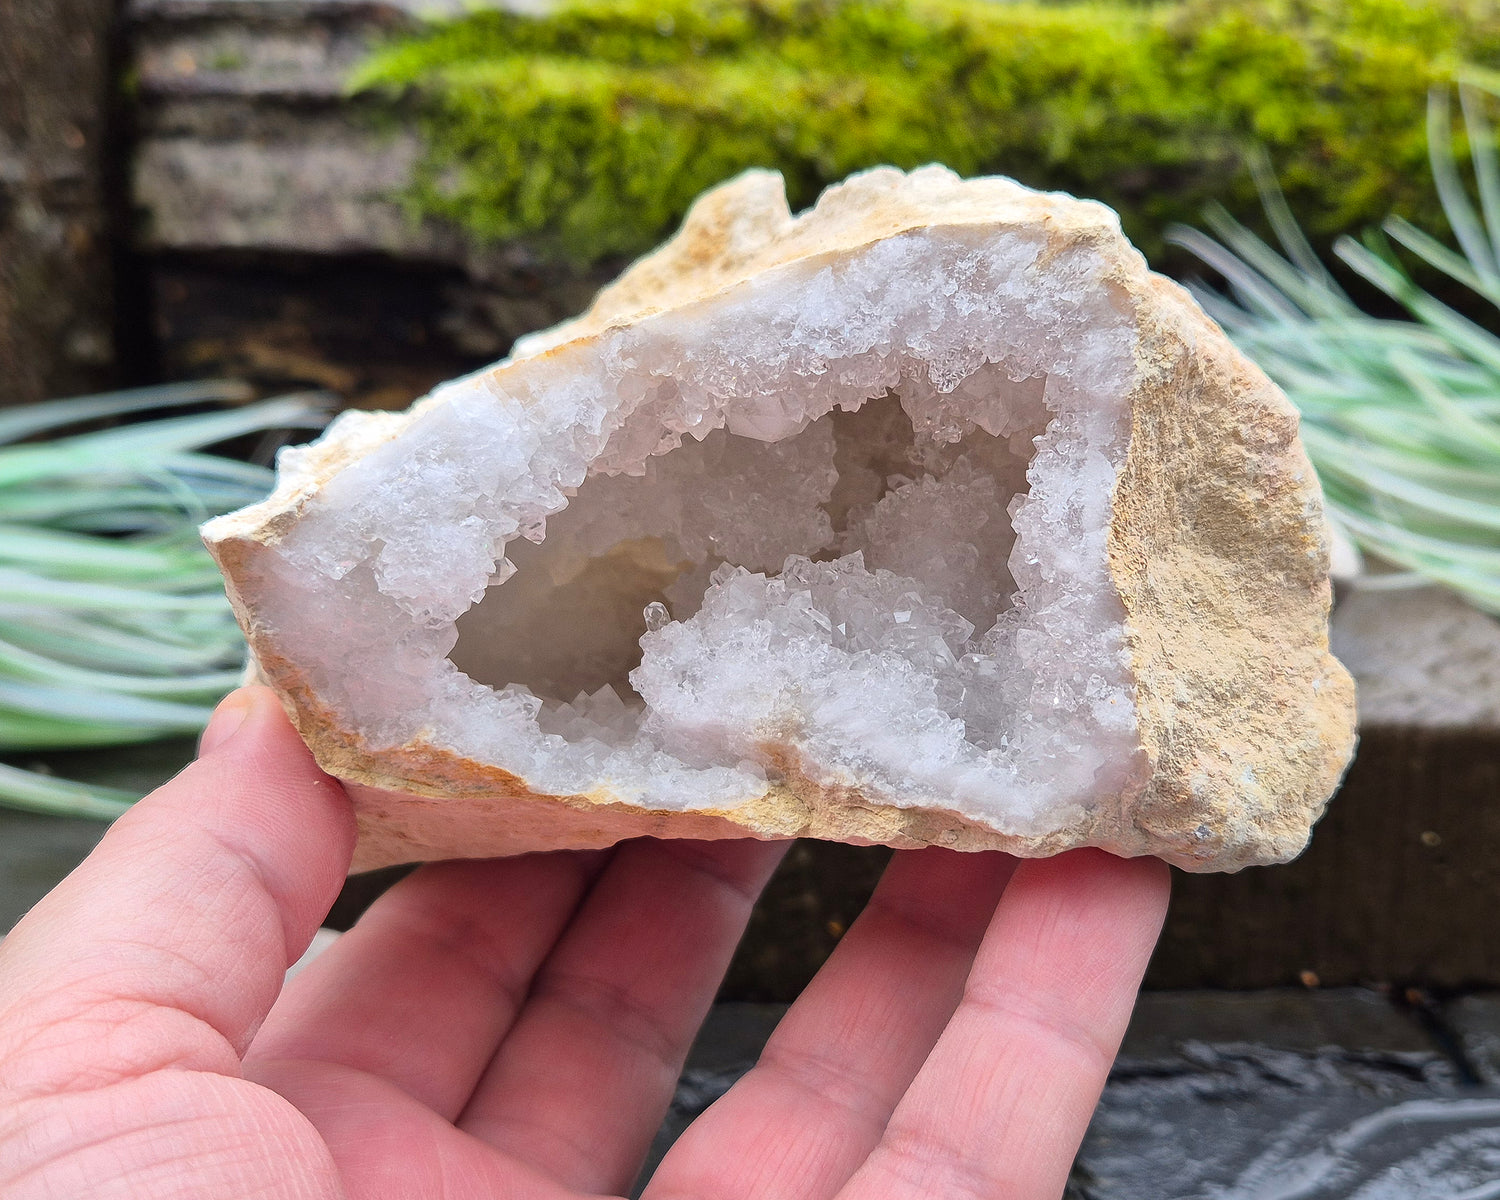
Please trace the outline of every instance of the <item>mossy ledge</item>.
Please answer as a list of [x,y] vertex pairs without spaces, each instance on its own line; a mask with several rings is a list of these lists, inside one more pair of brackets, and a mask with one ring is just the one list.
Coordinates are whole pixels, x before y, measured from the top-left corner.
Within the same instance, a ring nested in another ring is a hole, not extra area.
[[1500,61],[1500,6],[1486,0],[1186,0],[1171,4],[994,3],[977,0],[708,0],[572,0],[543,17],[487,10],[435,25],[379,50],[354,76],[351,85],[416,107],[427,149],[409,192],[414,211],[458,224],[482,243],[518,239],[577,263],[639,253],[668,233],[700,191],[751,165],[781,169],[794,205],[809,203],[826,184],[868,165],[943,162],[962,174],[1005,173],[1030,184],[1105,200],[1121,212],[1128,235],[1155,258],[1168,222],[1196,219],[1210,197],[1246,214],[1258,207],[1244,158],[1250,146],[1264,146],[1295,209],[1318,239],[1375,222],[1393,210],[1442,229],[1427,170],[1423,109],[1428,88]]

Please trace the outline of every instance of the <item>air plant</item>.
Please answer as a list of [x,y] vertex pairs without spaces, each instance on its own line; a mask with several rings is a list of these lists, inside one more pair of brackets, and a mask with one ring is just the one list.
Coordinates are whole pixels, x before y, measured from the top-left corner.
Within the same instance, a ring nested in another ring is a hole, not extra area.
[[1500,614],[1500,337],[1423,290],[1403,265],[1394,247],[1399,246],[1500,313],[1500,164],[1482,90],[1466,84],[1459,93],[1479,203],[1477,211],[1452,154],[1453,124],[1448,90],[1433,91],[1428,108],[1429,151],[1436,190],[1462,253],[1396,216],[1360,239],[1338,239],[1333,251],[1353,272],[1404,307],[1410,319],[1384,319],[1362,311],[1313,252],[1264,162],[1255,167],[1267,216],[1284,253],[1279,253],[1219,208],[1206,221],[1219,240],[1180,226],[1169,235],[1227,280],[1229,295],[1198,288],[1199,299],[1244,351],[1283,388],[1302,414],[1302,436],[1325,489],[1331,520],[1355,546],[1393,569],[1361,576],[1359,586],[1400,587],[1436,582],[1448,586],[1482,609]]
[[[293,395],[253,404],[244,384],[211,382],[164,386],[0,410],[0,753],[126,744],[199,731],[217,700],[238,682],[245,650],[216,569],[199,540],[197,526],[208,517],[263,499],[273,480],[267,467],[206,453],[203,448],[245,435],[320,425],[327,411],[321,395]],[[73,782],[0,763],[0,804],[55,814],[114,817],[136,798],[134,793]],[[111,418],[229,401],[242,406],[188,415],[160,416],[58,438],[58,431]]]

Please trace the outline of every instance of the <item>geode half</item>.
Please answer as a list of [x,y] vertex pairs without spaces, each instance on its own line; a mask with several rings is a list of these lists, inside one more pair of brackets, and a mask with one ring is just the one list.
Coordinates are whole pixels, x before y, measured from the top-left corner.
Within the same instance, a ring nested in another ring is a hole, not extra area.
[[324,768],[350,785],[361,823],[356,865],[609,844],[629,836],[818,838],[1045,855],[1084,844],[1210,871],[1287,859],[1300,851],[1353,750],[1353,682],[1328,651],[1327,538],[1320,493],[1287,401],[1177,286],[1149,272],[1107,208],[995,178],[967,180],[932,166],[909,174],[882,168],[853,177],[794,219],[776,174],[752,171],[703,196],[673,240],[626,272],[582,318],[524,340],[504,363],[440,387],[405,414],[346,413],[312,446],[283,452],[273,496],[205,527],[255,659]]

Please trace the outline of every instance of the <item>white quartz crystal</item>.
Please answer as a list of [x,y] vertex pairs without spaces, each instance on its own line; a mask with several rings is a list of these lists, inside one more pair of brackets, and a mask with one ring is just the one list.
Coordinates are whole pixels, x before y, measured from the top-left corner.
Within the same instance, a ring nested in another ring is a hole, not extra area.
[[[796,260],[739,284],[728,299],[646,317],[582,345],[555,337],[517,346],[516,359],[537,356],[524,375],[481,373],[443,386],[398,438],[380,443],[324,484],[277,547],[269,567],[297,603],[262,617],[328,703],[347,715],[369,747],[397,747],[417,737],[522,776],[533,790],[561,795],[599,792],[657,809],[717,808],[758,796],[789,767],[822,785],[857,782],[869,803],[944,808],[1010,833],[1033,836],[1060,829],[1126,786],[1136,744],[1136,715],[1123,647],[1123,611],[1105,564],[1110,501],[1126,446],[1134,335],[1086,244],[1040,263],[1041,230],[995,238],[952,227],[899,233],[833,263]],[[912,188],[952,186],[949,174],[933,168],[908,177]]]

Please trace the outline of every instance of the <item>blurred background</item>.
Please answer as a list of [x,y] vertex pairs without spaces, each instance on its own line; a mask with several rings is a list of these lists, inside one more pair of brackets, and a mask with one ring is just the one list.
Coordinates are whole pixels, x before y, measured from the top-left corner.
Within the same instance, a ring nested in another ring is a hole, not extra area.
[[[1487,1088],[1500,1082],[1500,940],[1490,932],[1500,901],[1500,522],[1500,177],[1493,126],[1500,80],[1500,10],[1480,0],[1209,0],[1068,2],[749,0],[489,5],[425,0],[9,0],[0,24],[0,934],[88,850],[112,815],[184,762],[208,709],[236,677],[242,649],[195,524],[265,492],[271,455],[343,406],[404,407],[435,383],[502,357],[516,337],[582,310],[598,286],[671,231],[697,192],[751,165],[781,169],[796,207],[856,168],[941,161],[964,174],[997,173],[1108,202],[1154,267],[1185,281],[1296,403],[1340,533],[1334,643],[1362,687],[1359,755],[1308,852],[1293,865],[1178,880],[1139,1020],[1073,1185],[1080,1196],[1255,1195],[1283,1160],[1328,1145],[1369,1114],[1462,1096],[1414,1142],[1338,1151],[1355,1164],[1296,1196],[1500,1196],[1500,1144]],[[716,1094],[859,912],[887,852],[800,843],[754,916],[680,1117]],[[1191,1155],[1163,1171],[1163,1128],[1233,1149],[1217,1176]],[[331,921],[346,924],[392,874],[351,881]]]

